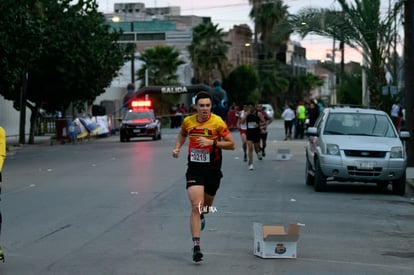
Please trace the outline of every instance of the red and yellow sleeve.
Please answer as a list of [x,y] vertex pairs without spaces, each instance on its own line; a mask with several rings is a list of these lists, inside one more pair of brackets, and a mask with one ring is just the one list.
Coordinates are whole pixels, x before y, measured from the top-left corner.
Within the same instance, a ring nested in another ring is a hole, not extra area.
[[5,131],[1,126],[0,129],[0,172],[1,172],[3,167],[4,161],[6,157],[6,136]]

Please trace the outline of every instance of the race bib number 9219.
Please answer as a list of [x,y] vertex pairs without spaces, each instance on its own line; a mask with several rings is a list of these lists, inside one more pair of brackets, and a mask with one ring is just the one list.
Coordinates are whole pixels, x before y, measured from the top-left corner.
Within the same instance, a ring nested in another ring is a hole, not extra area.
[[210,154],[208,149],[194,149],[194,148],[190,150],[190,160],[191,162],[208,163],[210,162]]

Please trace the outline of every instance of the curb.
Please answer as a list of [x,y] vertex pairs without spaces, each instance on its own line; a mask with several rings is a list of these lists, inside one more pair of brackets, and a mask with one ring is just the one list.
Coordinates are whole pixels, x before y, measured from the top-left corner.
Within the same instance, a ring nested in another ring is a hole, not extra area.
[[412,178],[406,180],[406,196],[414,196],[414,179],[410,179]]

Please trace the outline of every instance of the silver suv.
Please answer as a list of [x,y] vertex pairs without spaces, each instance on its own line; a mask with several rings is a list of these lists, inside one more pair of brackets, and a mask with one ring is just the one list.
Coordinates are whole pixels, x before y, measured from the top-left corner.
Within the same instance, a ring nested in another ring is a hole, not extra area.
[[314,185],[315,191],[325,191],[328,181],[336,181],[355,182],[376,183],[379,188],[386,189],[388,184],[392,184],[392,190],[394,194],[401,195],[405,194],[406,170],[407,159],[404,140],[410,139],[410,133],[405,131],[397,132],[389,116],[383,111],[371,109],[344,107],[330,107],[323,110],[314,126],[307,129],[309,141],[306,147],[306,185]]

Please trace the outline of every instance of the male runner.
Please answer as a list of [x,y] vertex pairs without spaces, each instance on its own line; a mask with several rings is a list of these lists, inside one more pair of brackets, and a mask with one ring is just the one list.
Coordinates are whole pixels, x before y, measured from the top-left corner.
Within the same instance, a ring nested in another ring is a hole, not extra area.
[[[193,262],[200,262],[203,258],[200,247],[200,236],[205,215],[211,207],[222,177],[221,164],[222,166],[222,149],[231,150],[235,150],[235,143],[231,134],[225,122],[217,115],[211,113],[212,103],[212,97],[206,92],[201,92],[196,95],[195,101],[197,112],[196,114],[186,117],[183,122],[174,148],[172,154],[174,158],[178,158],[180,149],[185,142],[187,137],[189,137],[188,153],[188,166],[186,174],[186,184],[188,196],[191,204],[190,226],[193,243]],[[207,212],[203,212],[206,208]]]

